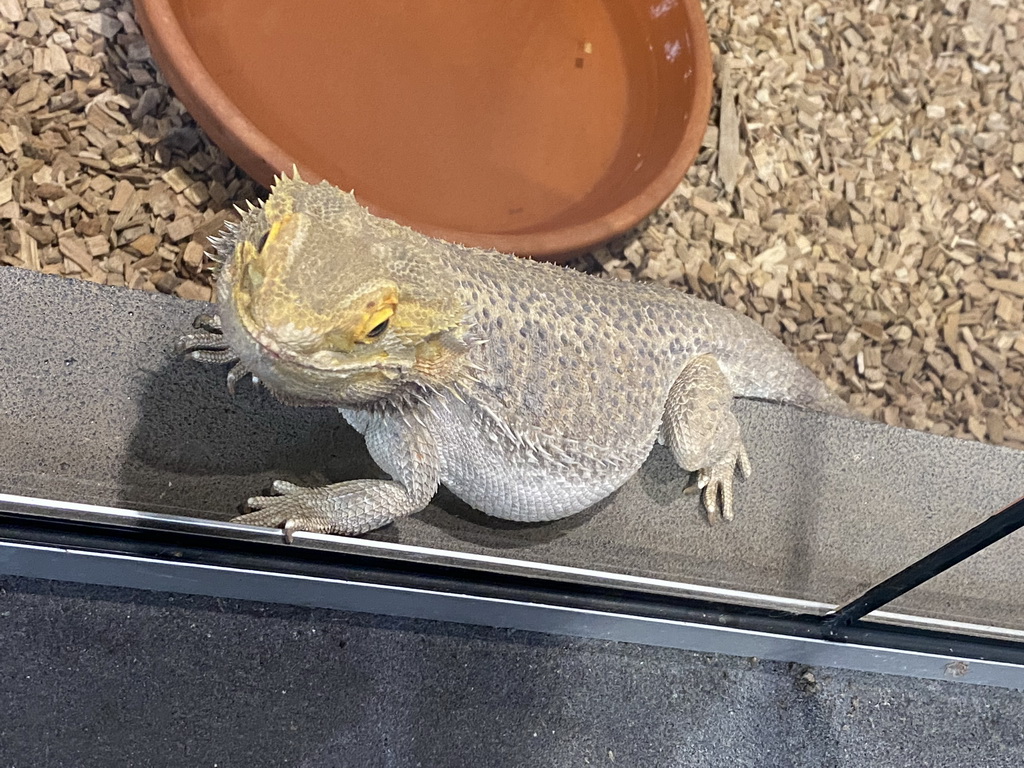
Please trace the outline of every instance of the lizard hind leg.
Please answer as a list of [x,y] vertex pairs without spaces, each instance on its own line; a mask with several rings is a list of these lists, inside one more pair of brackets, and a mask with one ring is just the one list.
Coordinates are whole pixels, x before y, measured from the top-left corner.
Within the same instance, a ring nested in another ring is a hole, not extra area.
[[662,440],[671,451],[678,464],[685,470],[698,473],[698,487],[702,489],[702,499],[711,522],[719,513],[724,520],[733,519],[733,480],[737,466],[745,478],[749,476],[751,469],[749,458],[742,442],[739,424],[732,410],[733,395],[727,378],[712,355],[702,355],[688,361],[670,389],[663,414]]

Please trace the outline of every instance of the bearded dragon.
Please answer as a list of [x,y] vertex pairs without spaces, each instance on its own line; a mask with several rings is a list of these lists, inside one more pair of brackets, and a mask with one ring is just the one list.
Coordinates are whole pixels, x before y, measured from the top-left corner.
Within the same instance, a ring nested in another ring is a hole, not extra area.
[[442,483],[468,504],[490,515],[516,521],[550,521],[580,512],[612,493],[638,471],[657,441],[667,446],[683,471],[695,472],[709,518],[733,519],[733,481],[737,468],[746,478],[752,469],[731,404],[735,396],[779,401],[828,412],[845,413],[848,409],[772,335],[742,314],[663,285],[619,282],[551,265],[440,241],[371,214],[350,195],[326,183],[311,186],[296,175],[277,179],[266,202],[252,207],[211,241],[221,265],[217,282],[217,314],[197,318],[197,330],[180,337],[178,350],[203,363],[236,363],[228,375],[229,388],[249,372],[287,405],[335,407],[364,438],[370,455],[391,479],[363,479],[310,488],[278,480],[269,494],[248,499],[249,512],[235,522],[282,527],[289,542],[296,531],[360,535],[425,508]]

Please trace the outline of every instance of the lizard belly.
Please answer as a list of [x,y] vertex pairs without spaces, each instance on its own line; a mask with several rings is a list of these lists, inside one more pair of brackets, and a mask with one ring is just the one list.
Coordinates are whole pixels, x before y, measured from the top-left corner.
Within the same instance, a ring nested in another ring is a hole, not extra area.
[[522,522],[535,522],[556,520],[584,510],[609,495],[637,472],[653,446],[653,436],[649,444],[631,450],[624,446],[614,461],[583,454],[558,459],[539,455],[527,447],[514,445],[503,436],[451,419],[443,419],[444,424],[431,431],[438,435],[442,459],[441,482],[458,497],[478,510],[496,517]]

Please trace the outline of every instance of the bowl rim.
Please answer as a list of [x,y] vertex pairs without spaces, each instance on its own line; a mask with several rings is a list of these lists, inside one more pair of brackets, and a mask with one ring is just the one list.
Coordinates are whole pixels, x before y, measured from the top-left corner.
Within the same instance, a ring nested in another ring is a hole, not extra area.
[[[549,259],[583,253],[631,229],[656,210],[678,187],[702,146],[711,108],[714,76],[709,33],[700,0],[682,0],[679,4],[685,15],[692,43],[695,90],[691,115],[666,165],[639,193],[607,213],[588,222],[529,233],[478,233],[429,224],[399,214],[365,199],[359,199],[374,215],[402,222],[419,232],[448,242]],[[197,122],[218,146],[233,146],[232,160],[261,183],[296,167],[303,178],[315,182],[323,179],[314,169],[299,163],[255,126],[217,83],[192,48],[168,0],[135,0],[136,17],[163,76]]]

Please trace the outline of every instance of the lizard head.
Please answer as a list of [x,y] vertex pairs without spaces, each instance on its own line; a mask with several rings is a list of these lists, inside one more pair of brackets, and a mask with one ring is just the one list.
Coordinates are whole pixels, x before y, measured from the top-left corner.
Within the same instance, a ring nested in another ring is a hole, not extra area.
[[218,278],[218,302],[226,339],[248,369],[284,401],[309,404],[358,405],[385,399],[416,386],[436,387],[430,376],[444,376],[460,355],[465,310],[432,288],[439,280],[424,280],[414,261],[442,245],[395,223],[371,215],[353,196],[325,183],[311,185],[296,177],[278,179],[265,203],[242,214],[242,220],[213,241],[224,262]]

